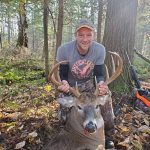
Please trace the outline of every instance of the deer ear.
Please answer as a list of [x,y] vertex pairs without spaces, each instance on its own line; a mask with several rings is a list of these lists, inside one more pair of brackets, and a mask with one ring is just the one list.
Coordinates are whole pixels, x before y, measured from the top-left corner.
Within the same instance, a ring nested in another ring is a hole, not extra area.
[[111,96],[111,92],[110,92],[106,95],[98,96],[96,100],[98,105],[105,105],[105,103],[109,100]]
[[59,98],[57,99],[58,103],[64,107],[68,107],[69,108],[73,106],[75,106],[75,97],[69,96],[61,98]]

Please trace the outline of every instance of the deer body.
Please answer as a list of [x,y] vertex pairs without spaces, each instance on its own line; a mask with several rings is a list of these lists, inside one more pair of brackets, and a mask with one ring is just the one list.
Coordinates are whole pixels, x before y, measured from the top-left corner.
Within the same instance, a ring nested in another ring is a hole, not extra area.
[[[103,104],[112,97],[109,95],[102,96],[97,98],[92,96],[91,93],[82,93],[82,95],[79,101],[74,100],[74,98],[71,99],[73,100],[69,102],[71,103],[67,103],[67,107],[71,107],[69,112],[68,113],[67,117],[67,121],[64,128],[58,136],[51,141],[49,143],[43,150],[55,150],[59,149],[64,150],[86,150],[84,149],[93,150],[104,150],[105,144],[104,124],[103,118],[102,118],[100,110],[100,104],[103,100]],[[86,131],[86,127],[90,122],[94,124],[96,128],[94,132],[90,133]]]

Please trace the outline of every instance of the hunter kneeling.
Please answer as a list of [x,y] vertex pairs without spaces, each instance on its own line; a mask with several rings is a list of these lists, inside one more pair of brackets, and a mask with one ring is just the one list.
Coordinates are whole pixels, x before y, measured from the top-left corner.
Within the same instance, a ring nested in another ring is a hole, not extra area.
[[[65,123],[64,130],[56,138],[49,142],[49,144],[42,150],[55,150],[59,149],[64,150],[82,150],[86,149],[93,150],[102,150],[106,148],[113,148],[114,146],[111,137],[114,131],[114,116],[112,107],[112,103],[111,94],[108,88],[108,84],[115,80],[119,76],[122,71],[123,64],[122,60],[118,54],[114,52],[110,52],[117,60],[117,65],[113,65],[113,67],[118,66],[117,68],[110,77],[106,76],[106,81],[104,81],[103,69],[105,57],[105,50],[104,46],[94,41],[94,35],[95,33],[94,28],[89,22],[85,20],[81,20],[76,29],[75,34],[75,40],[67,43],[61,46],[58,50],[56,59],[58,63],[54,66],[49,75],[49,79],[56,85],[58,86],[58,89],[64,93],[64,96],[58,98],[58,102],[59,102],[62,108],[61,116]],[[59,73],[60,77],[57,77],[58,73],[57,73],[59,66]],[[106,68],[106,74],[108,74],[107,67]],[[67,94],[72,92],[73,96],[69,94]],[[106,137],[106,143],[105,140],[105,135]]]

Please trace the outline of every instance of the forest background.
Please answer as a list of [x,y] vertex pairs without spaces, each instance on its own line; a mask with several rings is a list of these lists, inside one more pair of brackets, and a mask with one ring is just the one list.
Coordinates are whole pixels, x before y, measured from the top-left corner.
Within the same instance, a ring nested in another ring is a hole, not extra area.
[[[106,51],[116,51],[122,58],[124,63],[124,67],[122,75],[110,87],[113,94],[114,100],[113,104],[122,107],[119,115],[117,124],[118,134],[115,143],[118,149],[134,148],[147,150],[149,147],[149,135],[150,131],[149,126],[150,122],[147,115],[134,111],[133,108],[128,106],[128,101],[131,96],[130,90],[134,87],[129,75],[129,63],[126,56],[126,51],[131,61],[135,66],[139,79],[143,81],[150,82],[150,66],[149,62],[150,56],[150,0],[63,0],[1,0],[0,3],[0,129],[0,149],[14,149],[19,147],[26,149],[40,149],[49,137],[48,133],[53,133],[52,127],[58,129],[59,123],[58,124],[57,111],[58,105],[55,101],[55,89],[51,83],[48,83],[48,75],[52,65],[55,61],[55,57],[58,47],[64,43],[74,39],[74,30],[79,19],[84,18],[88,19],[94,24],[96,31],[96,41],[101,43],[106,47]],[[108,55],[105,62],[111,73],[111,63]],[[144,55],[144,60],[140,58]]]

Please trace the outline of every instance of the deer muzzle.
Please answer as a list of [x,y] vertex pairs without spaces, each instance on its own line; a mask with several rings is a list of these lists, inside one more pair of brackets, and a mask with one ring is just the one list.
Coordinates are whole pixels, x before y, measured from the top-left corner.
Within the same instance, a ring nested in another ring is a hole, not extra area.
[[89,122],[85,125],[85,129],[88,133],[92,134],[92,133],[96,132],[97,128],[96,124],[91,121]]

